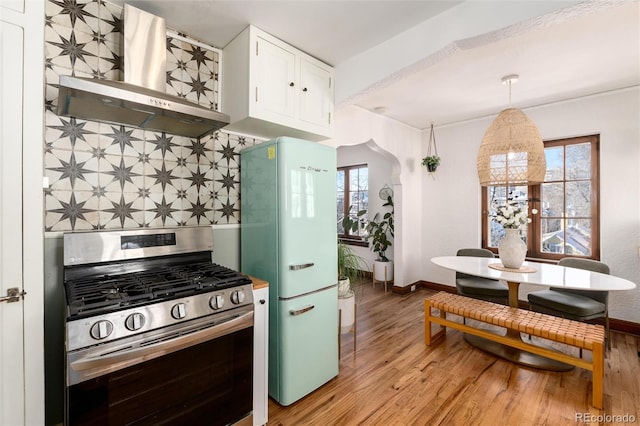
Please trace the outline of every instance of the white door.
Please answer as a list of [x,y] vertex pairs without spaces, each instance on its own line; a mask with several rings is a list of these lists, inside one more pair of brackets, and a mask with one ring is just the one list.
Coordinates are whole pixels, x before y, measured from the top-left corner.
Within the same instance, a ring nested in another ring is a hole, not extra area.
[[6,297],[9,287],[27,292],[26,298],[12,303],[0,302],[0,425],[44,425],[44,355],[43,254],[44,240],[42,176],[43,165],[44,65],[44,30],[45,2],[40,0],[0,0],[0,297]]
[[[0,145],[0,297],[6,296],[10,288],[17,288],[19,292],[23,292],[22,249],[22,155],[22,90],[23,70],[22,52],[23,28],[3,21],[0,28],[0,55],[2,59],[0,67],[0,130],[1,134]],[[19,425],[25,423],[24,410],[24,344],[23,303],[21,298],[15,303],[0,302],[0,425]]]
[[332,74],[330,70],[318,63],[302,57],[300,61],[300,120],[304,121],[311,124],[327,128],[330,124],[330,115],[333,104]]
[[261,37],[257,37],[256,58],[256,68],[253,72],[256,77],[255,102],[262,114],[273,114],[281,118],[294,118],[296,109],[295,98],[297,81],[295,81],[295,53]]

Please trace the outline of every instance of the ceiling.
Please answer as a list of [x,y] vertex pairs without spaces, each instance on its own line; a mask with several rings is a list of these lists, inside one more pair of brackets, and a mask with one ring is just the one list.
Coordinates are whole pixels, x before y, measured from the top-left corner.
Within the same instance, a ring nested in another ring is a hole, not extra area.
[[[524,108],[640,85],[640,4],[636,1],[595,1],[584,2],[591,7],[578,7],[565,14],[549,14],[463,40],[453,40],[439,52],[411,66],[396,72],[348,100],[348,104],[354,104],[419,129],[426,129],[432,122],[439,125],[492,115],[509,106],[509,89],[501,84],[501,78],[508,74],[520,74],[520,80],[511,90],[512,106]],[[367,49],[375,49],[380,43],[459,5],[461,1],[377,1],[373,0],[325,1],[244,1],[186,0],[168,1],[132,0],[127,3],[166,18],[168,26],[217,47],[223,47],[250,23],[336,67]]]
[[169,27],[212,45],[222,48],[246,27],[251,24],[325,62],[334,66],[346,59],[372,47],[462,2],[451,0],[428,1],[384,0],[250,0],[112,0],[117,4],[126,3],[165,18]]

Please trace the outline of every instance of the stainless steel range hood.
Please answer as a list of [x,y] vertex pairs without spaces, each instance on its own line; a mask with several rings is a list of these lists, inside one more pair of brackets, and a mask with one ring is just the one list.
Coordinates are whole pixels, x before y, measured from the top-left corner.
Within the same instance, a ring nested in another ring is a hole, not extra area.
[[124,30],[123,43],[124,81],[84,78],[60,75],[57,115],[110,123],[121,124],[178,135],[190,137],[201,137],[213,132],[229,124],[230,120],[228,115],[201,106],[176,96],[165,93],[166,77],[166,25],[165,20],[125,4],[124,9]]

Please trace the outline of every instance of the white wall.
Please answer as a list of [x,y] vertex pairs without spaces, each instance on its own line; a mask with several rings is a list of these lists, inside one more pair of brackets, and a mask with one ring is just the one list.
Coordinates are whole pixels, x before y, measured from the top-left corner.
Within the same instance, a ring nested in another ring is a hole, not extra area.
[[[629,89],[524,110],[536,124],[544,140],[600,133],[600,208],[601,230],[601,260],[611,266],[611,273],[640,284],[640,166],[640,88]],[[454,274],[432,264],[428,259],[441,255],[454,255],[459,247],[479,247],[481,234],[480,219],[480,189],[476,172],[477,151],[485,131],[495,116],[435,129],[442,163],[434,179],[424,175],[422,179],[422,245],[421,276],[426,281],[454,285]],[[630,291],[614,292],[610,295],[610,317],[640,323],[640,287]],[[534,286],[521,286],[520,299],[524,300],[529,291],[541,288]],[[423,144],[423,156],[427,145]]]
[[[378,193],[380,189],[386,185],[392,188],[392,163],[396,159],[390,158],[390,155],[383,155],[371,148],[371,143],[365,143],[363,144],[337,147],[337,163],[338,167],[366,164],[368,165],[369,217],[373,218],[378,211],[381,215],[389,211],[389,207],[382,207],[384,201],[379,198]],[[376,255],[371,249],[366,247],[352,246],[353,251],[365,260],[368,266],[367,270],[372,272],[372,265]],[[388,249],[386,254],[388,258],[393,259],[393,245]]]
[[421,192],[420,172],[421,150],[421,131],[354,106],[337,109],[334,133],[336,137],[324,143],[335,147],[355,145],[366,143],[372,148],[389,159],[392,169],[391,181],[394,192],[395,218],[395,236],[392,248],[395,268],[394,286],[406,286],[420,280],[421,250],[421,223],[420,216],[421,206],[420,202]]

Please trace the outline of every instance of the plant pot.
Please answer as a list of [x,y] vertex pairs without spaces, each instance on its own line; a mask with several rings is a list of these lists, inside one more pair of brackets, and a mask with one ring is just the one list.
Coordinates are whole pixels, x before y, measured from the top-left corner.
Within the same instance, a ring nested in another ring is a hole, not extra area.
[[352,291],[351,296],[343,297],[338,297],[338,308],[340,311],[340,334],[348,333],[353,327],[355,320],[354,314],[355,312],[355,296]]
[[439,165],[431,164],[427,164],[427,168],[428,172],[432,173],[435,172],[438,166]]
[[350,283],[350,279],[345,277],[340,277],[338,283],[338,296],[339,298],[344,297],[349,297],[353,295],[353,291],[352,291]]
[[526,258],[527,247],[523,240],[520,237],[520,233],[518,229],[505,229],[506,234],[500,241],[498,245],[498,250],[500,259],[504,267],[514,269],[519,269]]
[[389,282],[393,280],[393,276],[394,272],[393,267],[393,261],[386,261],[374,260],[374,280],[380,282]]

